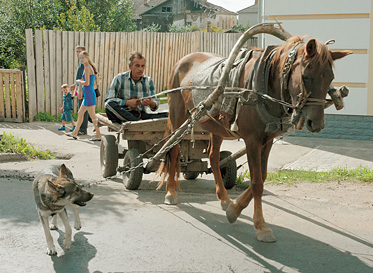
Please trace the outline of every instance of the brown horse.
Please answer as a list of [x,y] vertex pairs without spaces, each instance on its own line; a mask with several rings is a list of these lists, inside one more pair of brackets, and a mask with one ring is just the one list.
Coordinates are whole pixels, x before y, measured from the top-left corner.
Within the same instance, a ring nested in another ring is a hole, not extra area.
[[[320,132],[324,126],[324,105],[328,89],[334,77],[333,72],[333,61],[352,53],[351,51],[329,51],[326,45],[314,39],[309,40],[306,44],[301,37],[291,37],[285,44],[274,49],[269,65],[268,83],[266,93],[273,98],[284,100],[301,110],[301,123],[305,122],[307,129],[311,132]],[[254,222],[258,241],[271,242],[277,241],[272,231],[267,225],[264,219],[262,209],[262,202],[263,184],[267,175],[267,162],[274,138],[285,132],[281,131],[268,131],[255,105],[243,105],[240,109],[236,120],[238,127],[238,134],[245,142],[251,181],[251,186],[242,194],[238,198],[235,203],[230,199],[224,186],[219,166],[220,156],[219,151],[224,138],[230,136],[225,128],[216,122],[227,123],[224,119],[209,120],[200,125],[206,130],[210,132],[210,142],[208,150],[210,163],[216,185],[216,192],[229,221],[233,223],[241,213],[243,209],[247,207],[252,198],[254,198]],[[191,79],[203,62],[218,55],[207,53],[192,53],[179,60],[174,67],[169,82],[169,88],[191,86]],[[167,193],[165,197],[165,204],[178,204],[178,199],[176,190],[179,186],[179,149],[177,144],[167,153],[165,162],[161,164],[159,172],[163,174],[163,179],[168,175],[166,187]],[[193,107],[191,90],[168,93],[169,112],[168,129],[168,134],[181,126],[188,116],[188,109]],[[251,58],[246,64],[242,73],[239,78],[239,87],[244,87],[248,80],[258,58],[263,54],[263,50],[254,50]],[[270,116],[279,118],[288,115],[289,109],[272,101],[266,101],[262,104]],[[289,65],[287,61],[292,50],[296,54],[287,75],[284,76],[284,66]],[[288,86],[283,88],[284,80]]]

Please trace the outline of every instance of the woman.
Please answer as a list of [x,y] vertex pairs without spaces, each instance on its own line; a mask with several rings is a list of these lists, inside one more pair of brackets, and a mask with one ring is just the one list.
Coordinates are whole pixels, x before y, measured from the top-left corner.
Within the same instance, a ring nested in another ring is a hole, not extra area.
[[[83,87],[83,101],[80,108],[78,112],[78,118],[76,126],[73,132],[65,134],[77,140],[79,129],[83,121],[84,114],[87,110],[95,128],[96,136],[89,139],[91,141],[101,141],[101,135],[99,127],[97,125],[98,121],[95,113],[96,99],[96,95],[94,90],[94,86],[95,78],[97,74],[97,70],[94,64],[90,61],[88,53],[84,51],[80,53],[79,58],[80,62],[84,65],[83,79],[79,80],[76,80],[76,84],[79,85],[81,84]],[[82,97],[80,92],[78,98]]]

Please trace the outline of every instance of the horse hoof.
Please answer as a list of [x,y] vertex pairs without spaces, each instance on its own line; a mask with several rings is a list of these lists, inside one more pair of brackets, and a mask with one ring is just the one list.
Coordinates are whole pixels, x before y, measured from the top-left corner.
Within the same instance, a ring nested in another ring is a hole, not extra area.
[[226,208],[226,216],[228,220],[230,223],[234,223],[237,219],[239,215],[236,215],[234,212],[234,205],[235,204],[231,203],[228,206],[227,210]]
[[171,196],[166,196],[165,199],[164,203],[168,205],[177,205],[178,203],[178,196],[170,195]]
[[273,243],[277,241],[277,240],[272,231],[260,232],[258,231],[256,234],[257,241],[258,240],[262,242],[269,243]]
[[221,200],[221,207],[223,211],[226,211],[231,203],[233,203],[233,201],[229,199],[229,201],[227,201]]

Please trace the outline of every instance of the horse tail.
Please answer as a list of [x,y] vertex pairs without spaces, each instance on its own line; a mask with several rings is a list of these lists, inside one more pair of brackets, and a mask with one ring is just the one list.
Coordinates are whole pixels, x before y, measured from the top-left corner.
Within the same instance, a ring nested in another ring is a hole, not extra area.
[[[170,156],[171,151],[168,151],[165,156],[164,161],[161,162],[159,167],[157,171],[156,172],[156,178],[160,177],[160,180],[157,187],[157,190],[160,190],[163,186],[167,176],[170,172],[172,165],[175,169],[175,175],[174,179],[176,183],[176,187],[180,190],[180,183],[179,178],[181,170],[180,160],[180,156],[178,147],[177,145],[172,149],[177,149],[177,158],[175,164],[171,158],[171,154]],[[171,133],[172,125],[170,119],[169,119],[167,123],[167,129],[166,129],[164,137],[168,137]]]
[[[164,160],[161,163],[156,173],[156,178],[160,177],[160,180],[158,184],[157,189],[158,190],[162,188],[164,184],[164,182],[172,167],[175,168],[175,177],[174,177],[176,184],[177,188],[180,189],[180,185],[179,176],[181,171],[180,160],[179,149],[177,145],[174,148],[166,153]],[[168,86],[169,89],[176,88],[180,86],[178,70],[177,67],[178,63],[176,63],[173,69],[169,79]],[[169,117],[167,121],[167,125],[164,137],[165,138],[170,135],[174,129],[169,115]],[[174,149],[174,153],[176,148],[177,156],[176,163],[171,161],[171,153]],[[170,94],[168,94],[168,99],[170,102]]]

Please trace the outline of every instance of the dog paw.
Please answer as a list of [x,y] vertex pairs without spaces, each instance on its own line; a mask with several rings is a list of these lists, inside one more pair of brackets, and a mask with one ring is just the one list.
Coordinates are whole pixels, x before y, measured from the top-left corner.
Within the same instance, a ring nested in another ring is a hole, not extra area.
[[76,230],[80,230],[82,228],[81,224],[74,224],[75,231]]
[[69,240],[65,238],[63,242],[63,245],[65,249],[70,249],[71,245],[71,240]]
[[51,224],[50,223],[49,229],[52,230],[58,230],[58,229],[57,225]]
[[55,247],[51,248],[47,248],[46,254],[51,256],[56,255],[57,255],[57,251],[56,251]]

